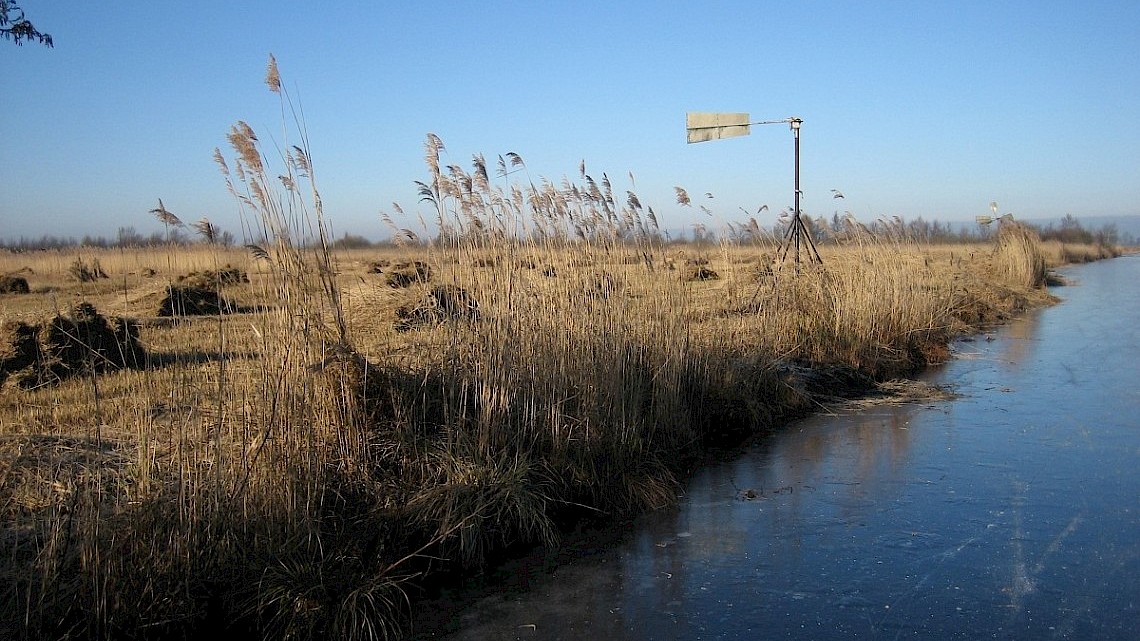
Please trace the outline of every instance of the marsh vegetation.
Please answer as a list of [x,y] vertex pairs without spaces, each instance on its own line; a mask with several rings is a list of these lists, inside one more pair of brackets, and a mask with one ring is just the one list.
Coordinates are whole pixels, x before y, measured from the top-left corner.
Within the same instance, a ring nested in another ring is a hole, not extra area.
[[[278,157],[267,157],[251,128],[241,122],[229,133],[233,156],[215,155],[253,230],[249,246],[83,248],[0,254],[0,274],[19,274],[29,285],[1,295],[5,328],[42,346],[44,330],[76,309],[119,320],[140,346],[127,361],[79,349],[69,377],[19,373],[44,371],[43,348],[17,369],[9,345],[0,345],[7,380],[0,395],[0,503],[3,511],[0,628],[8,638],[168,638],[224,629],[271,638],[395,638],[407,631],[408,604],[433,577],[475,571],[515,546],[556,545],[561,533],[585,520],[613,518],[668,505],[707,445],[768,430],[830,398],[859,394],[946,358],[949,338],[1047,301],[1046,266],[1079,248],[1044,245],[1030,229],[1009,223],[987,244],[929,246],[888,225],[874,233],[853,220],[821,250],[825,266],[773,265],[778,239],[757,230],[714,243],[662,244],[652,209],[581,167],[576,182],[511,182],[518,156],[500,157],[499,173],[476,155],[469,170],[442,162],[443,141],[429,136],[421,194],[435,216],[433,239],[391,221],[406,245],[383,250],[333,248],[302,135]],[[185,290],[206,291],[202,309]]]
[[[771,270],[772,241],[704,247],[630,247],[623,243],[494,241],[327,253],[323,264],[301,247],[284,247],[268,260],[234,249],[98,251],[107,279],[80,281],[69,278],[70,252],[0,256],[6,270],[25,268],[33,293],[4,294],[4,327],[59,327],[81,303],[109,318],[128,320],[145,352],[115,366],[96,350],[80,348],[64,376],[11,374],[0,398],[0,430],[5,532],[5,626],[33,638],[68,634],[161,636],[226,622],[273,636],[396,634],[415,586],[433,572],[472,570],[513,544],[556,544],[560,532],[582,519],[611,517],[669,504],[706,443],[768,429],[832,396],[859,393],[944,358],[950,337],[1044,302],[1045,250],[1027,234],[1010,232],[991,246],[925,246],[869,236],[823,249],[826,268]],[[194,316],[167,305],[181,275],[212,270],[238,264],[250,282],[218,282],[213,295],[234,302],[231,312]],[[430,265],[431,276],[394,288],[376,262]],[[720,279],[693,279],[664,265],[700,256]],[[846,373],[813,385],[820,371]]]

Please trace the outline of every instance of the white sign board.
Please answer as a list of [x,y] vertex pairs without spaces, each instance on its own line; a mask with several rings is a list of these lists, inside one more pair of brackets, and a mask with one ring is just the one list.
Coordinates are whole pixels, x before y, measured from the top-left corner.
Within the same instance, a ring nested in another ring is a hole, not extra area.
[[750,133],[749,113],[721,113],[687,112],[687,143],[693,143],[747,135]]

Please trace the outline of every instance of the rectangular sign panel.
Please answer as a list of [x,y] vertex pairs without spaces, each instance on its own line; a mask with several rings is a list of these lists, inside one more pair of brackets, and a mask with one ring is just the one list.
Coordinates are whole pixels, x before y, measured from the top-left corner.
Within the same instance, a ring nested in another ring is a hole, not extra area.
[[750,133],[749,118],[748,113],[721,113],[687,112],[687,143],[693,143],[747,135]]

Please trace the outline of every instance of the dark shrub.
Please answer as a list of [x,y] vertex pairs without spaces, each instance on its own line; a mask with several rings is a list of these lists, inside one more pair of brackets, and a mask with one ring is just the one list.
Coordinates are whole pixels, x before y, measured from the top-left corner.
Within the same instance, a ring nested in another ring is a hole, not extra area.
[[236,267],[227,265],[218,271],[208,270],[201,272],[194,272],[180,277],[176,280],[180,285],[204,289],[214,289],[220,286],[233,285],[250,282],[247,272]]
[[184,286],[175,285],[168,288],[168,293],[161,303],[157,315],[163,317],[224,314],[236,311],[236,307],[228,301],[215,289],[206,287]]
[[0,387],[10,375],[32,367],[37,360],[39,352],[37,341],[38,328],[19,321],[5,321],[0,327]]
[[32,326],[22,323],[5,323],[0,335],[0,384],[10,376],[15,377],[21,387],[29,388],[58,382],[75,375],[90,372],[98,373],[127,368],[139,368],[145,365],[146,353],[140,342],[137,323],[128,319],[103,317],[90,303],[83,302],[76,306],[67,317],[59,315],[41,326]]
[[432,288],[420,303],[413,307],[403,306],[396,310],[397,320],[394,326],[399,333],[430,325],[439,324],[449,320],[477,320],[479,316],[479,304],[464,288],[451,285],[440,285]]
[[99,279],[104,279],[109,278],[107,274],[102,268],[97,258],[92,260],[91,265],[84,262],[82,258],[77,258],[68,269],[71,276],[80,282],[93,282]]
[[426,282],[430,281],[432,274],[430,267],[427,264],[420,261],[413,261],[411,262],[403,262],[395,264],[386,274],[386,282],[390,287],[397,288],[406,288],[417,282]]
[[0,293],[8,293],[25,294],[31,292],[26,279],[19,276],[0,275]]
[[686,275],[685,281],[696,281],[715,280],[719,279],[719,274],[715,271],[703,265],[692,268]]

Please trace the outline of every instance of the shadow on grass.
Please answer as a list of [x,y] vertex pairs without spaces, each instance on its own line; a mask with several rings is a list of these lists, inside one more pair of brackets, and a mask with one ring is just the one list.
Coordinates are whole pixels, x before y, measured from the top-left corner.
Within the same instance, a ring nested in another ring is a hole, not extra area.
[[159,369],[176,365],[199,364],[207,364],[238,359],[249,359],[258,358],[260,354],[253,352],[221,351],[178,351],[180,352],[148,353],[146,363],[146,369]]
[[270,312],[282,309],[282,306],[256,305],[231,305],[222,313],[187,313],[181,314],[137,317],[133,319],[138,325],[146,327],[169,328],[198,321],[217,321],[221,317],[226,317],[238,314],[254,314]]

